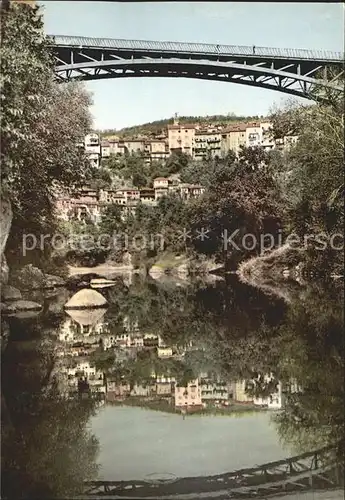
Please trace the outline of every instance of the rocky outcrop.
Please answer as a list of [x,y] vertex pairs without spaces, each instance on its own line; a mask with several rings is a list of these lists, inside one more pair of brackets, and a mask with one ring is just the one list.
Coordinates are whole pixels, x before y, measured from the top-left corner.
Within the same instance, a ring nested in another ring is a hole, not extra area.
[[272,251],[266,255],[255,257],[244,262],[239,265],[238,274],[243,277],[247,278],[264,279],[271,278],[269,279],[293,278],[301,273],[303,266],[303,250],[290,247],[289,245],[285,245]]
[[240,264],[237,273],[241,281],[249,285],[260,289],[264,292],[271,295],[275,295],[287,302],[294,300],[303,294],[301,274],[303,267],[303,250],[291,248],[289,245],[285,245],[275,250],[274,250],[267,255],[255,257]]
[[35,315],[42,311],[42,306],[36,302],[24,300],[16,300],[7,304],[1,303],[1,313],[5,315],[9,315],[19,317],[25,317],[28,315],[25,313],[30,313],[30,315]]
[[21,291],[34,290],[51,289],[65,285],[65,280],[60,277],[46,274],[38,268],[32,265],[33,264],[29,264],[11,274],[11,282],[17,286]]
[[0,202],[0,260],[0,284],[7,284],[8,280],[9,271],[4,253],[12,222],[13,215],[10,201],[4,197],[1,197]]
[[13,301],[22,299],[22,295],[20,291],[16,288],[12,286],[8,285],[4,285],[1,290],[1,300],[5,301],[6,302],[11,302]]
[[58,276],[47,274],[45,274],[45,284],[44,288],[48,288],[46,289],[53,288],[61,287],[65,286],[66,283],[64,279]]
[[101,308],[107,306],[107,300],[100,293],[95,290],[89,289],[82,289],[72,296],[70,300],[65,304],[65,309],[84,309]]

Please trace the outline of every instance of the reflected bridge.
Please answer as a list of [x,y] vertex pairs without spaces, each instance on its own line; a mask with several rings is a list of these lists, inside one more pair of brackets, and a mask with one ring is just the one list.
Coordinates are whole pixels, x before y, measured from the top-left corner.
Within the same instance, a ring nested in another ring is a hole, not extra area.
[[295,492],[300,492],[321,489],[333,489],[344,485],[344,464],[337,463],[334,457],[335,447],[328,447],[322,449],[302,454],[282,460],[268,463],[252,468],[248,468],[213,476],[177,478],[170,474],[160,476],[153,474],[141,481],[90,481],[85,483],[85,492],[83,497],[147,499],[186,499],[190,500],[200,498],[231,498],[235,499],[246,498],[267,498],[267,496]]
[[328,100],[324,95],[326,91],[331,92],[337,96],[343,95],[344,53],[340,52],[318,51],[299,49],[285,49],[249,46],[221,45],[195,43],[167,42],[49,35],[55,60],[55,74],[57,81],[83,80],[87,81],[113,78],[144,77],[176,77],[227,82],[279,91],[284,93],[315,100]]

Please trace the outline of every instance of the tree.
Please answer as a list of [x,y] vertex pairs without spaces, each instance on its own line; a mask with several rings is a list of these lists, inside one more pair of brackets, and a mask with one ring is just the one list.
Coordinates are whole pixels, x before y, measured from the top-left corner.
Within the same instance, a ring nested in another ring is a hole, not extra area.
[[104,189],[108,189],[111,187],[112,181],[111,175],[108,169],[102,167],[100,168],[95,168],[92,173],[92,178],[90,182],[90,187],[97,190]]
[[102,215],[100,226],[100,233],[112,235],[114,233],[118,231],[122,228],[121,207],[116,204],[112,204],[107,206]]
[[[284,225],[290,231],[296,232],[301,236],[319,234],[323,233],[329,238],[336,233],[343,235],[344,211],[343,150],[344,142],[344,111],[343,98],[330,104],[318,104],[296,107],[292,106],[273,115],[273,130],[275,135],[281,135],[280,128],[287,121],[294,124],[294,133],[298,135],[299,139],[284,156],[284,168],[286,173],[283,186],[285,192]],[[327,246],[327,251],[315,251],[315,242],[311,241],[308,250],[310,265],[320,268],[331,268],[343,271],[343,258],[342,253]],[[284,126],[285,131],[293,125]]]
[[[197,251],[216,256],[221,262],[227,261],[230,266],[236,266],[242,260],[260,252],[260,237],[262,233],[269,233],[276,237],[280,224],[281,207],[279,187],[270,166],[270,157],[260,149],[249,148],[242,150],[237,160],[232,154],[224,162],[220,161],[216,162],[215,167],[210,176],[210,185],[208,191],[194,204],[190,219],[191,232],[195,235],[193,246]],[[227,239],[236,231],[236,238],[235,245],[228,245]],[[205,238],[200,238],[200,232],[202,228],[206,233]],[[251,235],[248,244],[243,240],[247,234]]]
[[180,152],[176,152],[171,154],[168,158],[166,162],[166,166],[169,173],[171,175],[179,172],[188,165],[190,158],[190,156],[185,153]]
[[12,2],[6,8],[2,5],[1,88],[2,122],[1,159],[2,165],[1,177],[3,189],[9,194],[13,207],[13,224],[8,243],[8,254],[13,262],[19,258],[18,251],[23,233],[32,233],[38,236],[43,233],[51,233],[54,228],[54,194],[57,189],[82,184],[88,178],[89,164],[83,149],[79,147],[91,126],[91,116],[89,110],[91,102],[90,96],[79,83],[57,84],[53,72],[53,60],[47,38],[44,34],[39,8]]

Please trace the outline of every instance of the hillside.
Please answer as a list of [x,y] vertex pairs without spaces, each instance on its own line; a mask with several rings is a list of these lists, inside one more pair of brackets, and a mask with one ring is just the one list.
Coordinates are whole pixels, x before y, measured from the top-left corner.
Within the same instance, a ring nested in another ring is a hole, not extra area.
[[[113,129],[99,130],[98,133],[103,137],[114,135],[121,137],[136,137],[141,135],[146,136],[154,136],[159,134],[165,132],[168,125],[173,123],[174,119],[172,118],[160,120],[124,128],[119,130]],[[232,113],[225,115],[195,116],[179,116],[178,119],[181,124],[201,123],[208,124],[221,125],[239,123],[243,122],[254,121],[260,118],[259,116],[237,116]]]

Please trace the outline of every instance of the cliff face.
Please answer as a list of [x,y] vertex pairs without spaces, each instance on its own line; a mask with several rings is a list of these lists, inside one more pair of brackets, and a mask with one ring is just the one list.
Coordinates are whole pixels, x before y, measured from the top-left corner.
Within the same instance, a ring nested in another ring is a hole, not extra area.
[[12,210],[10,200],[4,197],[0,199],[0,256],[1,260],[0,265],[0,283],[5,285],[8,281],[8,267],[4,253],[11,226],[12,220]]

